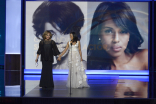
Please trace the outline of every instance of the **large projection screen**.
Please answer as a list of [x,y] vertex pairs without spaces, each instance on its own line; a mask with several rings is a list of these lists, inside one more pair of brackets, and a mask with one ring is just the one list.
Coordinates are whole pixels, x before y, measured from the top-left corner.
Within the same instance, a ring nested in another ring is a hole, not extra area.
[[[79,31],[81,46],[82,55],[83,59],[83,63],[87,70],[138,70],[148,70],[148,51],[149,19],[149,6],[148,2],[118,2],[121,4],[115,9],[110,6],[108,11],[104,11],[106,7],[105,2],[71,2],[71,8],[73,12],[77,11],[77,17],[74,16],[68,17],[68,5],[61,8],[61,7],[57,6],[59,2],[53,1],[26,1],[26,11],[25,18],[26,16],[25,24],[26,22],[25,31],[25,69],[42,69],[42,63],[39,61],[37,68],[35,62],[40,39],[42,39],[42,35],[45,30],[53,30],[54,34],[52,38],[56,43],[61,43],[57,45],[60,52],[64,50],[67,43],[70,39],[69,32],[70,26],[73,26],[76,31]],[[54,57],[53,69],[64,70],[68,70],[68,58],[69,52],[68,54],[68,50],[60,62],[57,61],[57,57]],[[119,44],[114,46],[113,39],[119,40]],[[84,19],[80,19],[79,12],[83,13]],[[124,13],[120,12],[122,7],[125,7]],[[98,13],[96,12],[101,9],[104,10]],[[57,22],[60,18],[60,23]],[[75,20],[75,23],[70,22]],[[57,29],[62,31],[63,32],[57,31]],[[106,14],[111,15],[110,17]],[[64,11],[62,14],[62,9]]]

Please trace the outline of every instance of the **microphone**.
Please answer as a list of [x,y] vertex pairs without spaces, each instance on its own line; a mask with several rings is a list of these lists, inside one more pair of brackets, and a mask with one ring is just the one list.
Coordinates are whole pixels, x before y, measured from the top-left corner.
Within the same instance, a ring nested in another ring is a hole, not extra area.
[[[72,47],[72,42],[71,45]],[[71,41],[73,41],[72,39]]]

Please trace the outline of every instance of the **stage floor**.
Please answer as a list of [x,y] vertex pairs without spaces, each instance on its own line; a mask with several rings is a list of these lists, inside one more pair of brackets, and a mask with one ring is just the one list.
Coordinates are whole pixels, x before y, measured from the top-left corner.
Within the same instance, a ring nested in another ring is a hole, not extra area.
[[[52,89],[43,89],[38,86],[38,85],[27,93],[26,93],[24,97],[55,97],[74,98],[149,98],[147,97],[148,93],[147,92],[148,88],[148,84],[147,77],[145,79],[145,76],[139,78],[136,76],[128,76],[132,78],[129,78],[122,77],[116,76],[108,76],[108,75],[104,77],[103,75],[95,76],[89,76],[88,74],[88,83],[90,86],[90,88],[74,89],[72,87],[70,95],[70,88],[67,88],[66,85],[66,80],[61,80],[61,75],[54,75],[54,83],[55,87]],[[37,84],[39,82],[38,80]]]
[[[38,86],[37,86],[23,97],[73,97],[94,98],[113,98],[114,96],[115,89],[117,84],[116,85],[117,81],[116,79],[108,79],[110,80],[106,79],[108,80],[103,80],[103,83],[103,84],[102,84],[97,81],[88,81],[90,86],[90,88],[84,88],[76,89],[72,88],[71,91],[71,95],[70,92],[70,88],[68,88],[64,85],[66,85],[66,81],[54,81],[55,85],[54,89],[43,89]],[[108,83],[106,84],[104,84],[104,83]]]

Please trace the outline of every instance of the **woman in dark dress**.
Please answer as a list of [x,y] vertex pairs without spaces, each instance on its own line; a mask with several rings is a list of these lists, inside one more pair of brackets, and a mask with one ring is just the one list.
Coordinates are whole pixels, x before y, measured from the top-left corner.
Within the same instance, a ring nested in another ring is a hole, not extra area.
[[60,53],[54,41],[52,39],[51,41],[52,35],[50,31],[45,31],[42,36],[43,38],[44,39],[40,41],[39,46],[37,53],[37,57],[35,61],[37,62],[38,60],[39,55],[41,54],[42,68],[41,77],[39,86],[43,88],[53,88],[54,86],[52,72],[52,66],[53,60],[53,56],[56,56],[60,54]]

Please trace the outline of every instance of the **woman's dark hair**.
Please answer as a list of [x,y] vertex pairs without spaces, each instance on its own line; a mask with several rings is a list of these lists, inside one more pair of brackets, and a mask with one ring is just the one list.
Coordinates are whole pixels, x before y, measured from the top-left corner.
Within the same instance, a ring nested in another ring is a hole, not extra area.
[[80,8],[75,4],[69,1],[70,2],[53,1],[45,1],[36,9],[33,15],[33,20],[32,22],[34,23],[33,28],[34,28],[36,32],[35,36],[39,39],[40,39],[39,36],[43,34],[44,30],[45,23],[47,22],[51,23],[52,26],[59,31],[56,27],[56,24],[61,30],[60,32],[64,34],[68,34],[72,31],[75,31],[79,38],[79,39],[81,38],[80,34],[80,30],[84,23],[84,16]]
[[128,5],[126,3],[122,2],[104,2],[100,4],[99,4],[97,8],[94,13],[92,21],[91,29],[90,38],[89,44],[87,50],[87,66],[89,69],[92,64],[93,63],[97,62],[98,66],[94,64],[95,68],[107,69],[109,66],[109,70],[112,63],[111,58],[111,56],[102,48],[103,49],[99,48],[102,44],[100,39],[99,41],[100,34],[99,33],[101,29],[101,25],[100,24],[104,23],[104,22],[109,20],[112,19],[115,24],[122,29],[128,31],[130,35],[130,37],[127,48],[125,49],[125,53],[129,54],[133,54],[138,51],[138,47],[143,43],[143,39],[137,27],[136,23],[136,19],[132,11]]
[[78,41],[78,39],[77,34],[75,32],[71,32],[69,33],[73,35],[73,40],[71,41],[76,42]]

